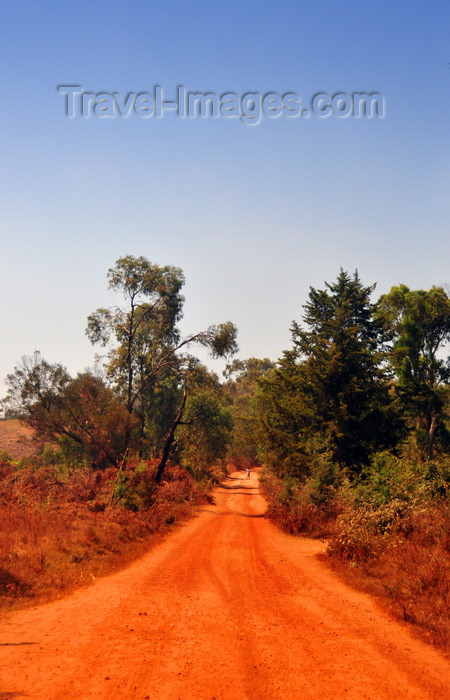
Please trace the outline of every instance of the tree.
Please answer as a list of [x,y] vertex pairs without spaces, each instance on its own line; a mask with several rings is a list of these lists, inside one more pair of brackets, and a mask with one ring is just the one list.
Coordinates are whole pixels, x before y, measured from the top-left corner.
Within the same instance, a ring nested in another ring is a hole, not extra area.
[[139,418],[141,426],[136,445],[142,451],[147,427],[152,422],[149,416],[154,407],[153,398],[161,387],[169,388],[174,398],[178,392],[180,402],[172,416],[169,430],[163,448],[163,458],[174,439],[174,433],[181,419],[186,401],[185,377],[191,361],[186,350],[196,343],[208,348],[213,357],[227,357],[237,352],[236,338],[237,330],[231,322],[211,326],[207,329],[182,338],[177,325],[182,316],[182,309],[184,298],[180,293],[185,280],[180,269],[171,266],[161,267],[148,261],[144,256],[137,258],[129,255],[117,260],[116,265],[108,271],[109,289],[123,295],[126,301],[126,307],[101,308],[89,316],[86,333],[93,344],[110,345],[106,371],[119,393],[123,396],[128,413]]
[[8,387],[6,398],[2,401],[8,414],[14,415],[26,421],[34,430],[39,431],[45,439],[48,426],[51,433],[48,421],[48,416],[60,399],[61,392],[66,388],[70,381],[70,375],[61,364],[51,365],[43,359],[39,351],[35,351],[31,357],[23,356],[12,374],[7,374],[6,383]]
[[201,391],[193,392],[187,403],[183,422],[180,429],[181,457],[181,464],[187,468],[196,476],[202,476],[212,477],[212,467],[223,465],[231,439],[232,421],[230,410],[223,406],[218,395],[211,388]]
[[150,262],[142,256],[138,258],[129,255],[117,260],[116,266],[108,271],[108,286],[112,291],[121,293],[127,301],[127,308],[100,308],[88,317],[86,333],[93,344],[99,343],[105,347],[113,337],[116,342],[116,347],[112,349],[109,356],[108,373],[115,381],[121,391],[125,385],[126,406],[129,413],[133,412],[134,407],[144,388],[152,376],[163,369],[166,365],[175,363],[174,350],[186,342],[181,342],[176,323],[181,319],[184,297],[179,293],[185,281],[181,269],[169,266],[161,267]]
[[117,466],[125,447],[127,428],[129,424],[129,415],[120,403],[112,390],[106,387],[102,379],[87,372],[80,374],[73,379],[61,364],[51,365],[37,352],[31,357],[23,357],[13,373],[7,376],[8,391],[4,404],[30,426],[41,440],[49,442],[59,441],[64,447],[66,451],[79,461],[86,461],[94,467],[103,468],[109,465]]
[[330,437],[334,446],[334,458],[340,465],[356,468],[367,463],[371,452],[392,446],[396,443],[398,425],[389,394],[389,386],[386,374],[382,367],[382,330],[374,315],[375,306],[370,299],[376,285],[364,287],[356,271],[352,277],[341,269],[335,283],[327,284],[324,290],[310,289],[309,300],[305,307],[304,322],[307,328],[303,330],[294,322],[292,329],[294,345],[304,363],[301,369],[302,391],[312,419],[312,426]]
[[140,454],[155,460],[163,452],[168,433],[179,410],[183,395],[183,376],[181,371],[166,368],[159,376],[154,376],[147,384],[142,393],[139,404],[139,428],[138,445]]
[[203,474],[210,475],[209,467],[224,458],[224,444],[228,445],[230,438],[231,420],[221,401],[222,388],[216,375],[210,371],[194,357],[188,357],[183,377],[182,392],[178,405],[177,412],[172,419],[166,434],[160,459],[155,476],[155,481],[160,482],[171,451],[175,453],[178,460],[198,475]]
[[304,318],[308,330],[303,330],[294,322],[292,329],[294,343],[305,363],[303,370],[303,392],[317,428],[322,429],[332,438],[336,461],[346,466],[354,466],[366,463],[372,451],[390,446],[395,443],[396,435],[392,430],[394,418],[386,374],[381,368],[382,356],[381,347],[382,335],[380,326],[374,317],[375,306],[369,300],[376,285],[364,287],[356,271],[352,277],[341,269],[336,282],[319,291],[311,288]]
[[382,296],[378,303],[377,316],[386,330],[389,342],[388,360],[397,378],[397,391],[406,414],[415,422],[415,435],[423,444],[426,454],[431,457],[437,431],[444,432],[445,407],[448,395],[448,384],[450,377],[450,357],[445,361],[441,355],[446,344],[450,341],[450,299],[448,293],[441,287],[432,287],[429,291],[421,290],[412,291],[405,285],[393,286],[389,293]]
[[258,463],[259,440],[255,398],[255,394],[259,381],[271,370],[275,368],[275,363],[268,359],[249,358],[248,360],[235,360],[226,366],[224,374],[227,380],[224,386],[225,396],[229,403],[233,424],[233,434],[229,452],[229,459],[236,464],[245,466]]
[[332,450],[333,459],[340,465],[357,471],[368,462],[371,452],[395,445],[398,423],[389,391],[388,379],[382,368],[381,329],[373,315],[374,307],[370,298],[375,286],[363,287],[357,272],[352,276],[341,270],[335,283],[326,285],[324,290],[310,289],[308,302],[304,306],[303,326],[295,322],[291,326],[293,349],[285,353],[277,368],[262,384],[260,401],[263,424],[271,444],[267,448],[275,461],[277,453],[294,475],[296,469],[307,475],[311,449],[311,440],[323,450]]
[[296,353],[287,351],[276,367],[265,374],[258,383],[255,393],[257,428],[258,456],[262,463],[275,471],[279,477],[303,479],[309,476],[310,470],[306,447],[310,430],[311,420],[304,400],[303,389],[300,379],[300,367]]

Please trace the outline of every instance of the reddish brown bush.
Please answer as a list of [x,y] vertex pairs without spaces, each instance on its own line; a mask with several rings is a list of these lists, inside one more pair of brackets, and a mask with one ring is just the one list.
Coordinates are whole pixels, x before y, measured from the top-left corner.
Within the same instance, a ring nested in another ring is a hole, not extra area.
[[298,484],[293,481],[281,480],[271,474],[264,474],[261,479],[262,490],[268,501],[267,515],[286,531],[292,534],[304,533],[314,537],[329,537],[334,533],[337,516],[342,512],[345,507],[342,492],[329,488],[328,497],[319,502],[315,502],[307,485]]
[[[93,578],[123,565],[148,549],[154,535],[190,515],[193,507],[206,499],[206,492],[195,484],[186,472],[178,468],[168,468],[165,480],[157,490],[153,488],[148,506],[139,510],[131,510],[111,498],[117,486],[117,470],[95,471],[84,469],[69,474],[58,466],[44,466],[30,462],[18,468],[11,464],[2,464],[0,475],[0,605],[7,606],[45,599],[78,585],[91,582]],[[151,479],[153,464],[131,459],[127,487],[130,491],[139,466],[139,479],[135,482],[153,484]]]
[[365,512],[355,511],[347,513],[338,520],[336,535],[331,541],[328,550],[331,556],[344,563],[344,570],[361,585],[389,600],[391,610],[406,620],[418,625],[431,640],[445,648],[450,642],[450,507],[447,501],[420,506],[403,514],[392,512],[394,503],[383,507],[391,509],[391,519],[389,524],[385,517],[380,519],[380,511]]

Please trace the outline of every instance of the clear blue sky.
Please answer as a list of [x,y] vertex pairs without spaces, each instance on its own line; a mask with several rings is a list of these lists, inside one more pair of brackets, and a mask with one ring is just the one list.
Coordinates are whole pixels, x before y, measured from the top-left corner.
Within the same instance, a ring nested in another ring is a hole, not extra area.
[[[450,4],[445,1],[256,1],[236,2],[89,0],[71,3],[58,0],[0,0],[2,88],[0,95],[1,183],[1,253],[0,376],[12,371],[19,358],[39,349],[47,360],[64,364],[73,373],[93,365],[95,350],[84,335],[88,313],[113,301],[106,287],[106,271],[124,254],[144,255],[154,262],[182,267],[186,277],[184,331],[198,331],[215,322],[233,320],[239,328],[240,357],[278,357],[290,344],[290,321],[300,318],[310,285],[317,287],[335,279],[341,266],[350,272],[357,268],[365,285],[377,282],[380,295],[401,281],[415,289],[450,282],[450,143]],[[306,100],[316,92],[380,91],[387,101],[384,119],[262,119],[257,126],[247,126],[238,119],[179,119],[172,114],[159,119],[66,118],[57,85],[76,84],[91,92],[150,92],[160,84],[170,99],[179,83],[191,91],[296,93]]]

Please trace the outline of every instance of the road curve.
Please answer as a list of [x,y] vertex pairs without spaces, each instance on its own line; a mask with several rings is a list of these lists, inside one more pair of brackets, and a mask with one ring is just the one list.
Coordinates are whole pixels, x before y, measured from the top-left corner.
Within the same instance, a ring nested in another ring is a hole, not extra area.
[[202,508],[197,517],[176,531],[134,565],[58,602],[1,616],[0,627],[0,698],[73,699],[229,700],[300,699],[333,699],[450,698],[448,682],[450,665],[443,655],[414,638],[406,627],[390,619],[369,596],[350,589],[314,556],[324,547],[320,542],[284,535],[264,517],[265,504],[254,472],[248,481],[243,472],[236,472],[214,491],[215,505]]

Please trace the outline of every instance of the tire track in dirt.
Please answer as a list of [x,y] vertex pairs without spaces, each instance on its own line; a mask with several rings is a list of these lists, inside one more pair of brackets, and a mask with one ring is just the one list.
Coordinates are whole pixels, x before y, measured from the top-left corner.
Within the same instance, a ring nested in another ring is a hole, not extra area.
[[285,535],[264,518],[265,506],[254,473],[250,482],[238,471],[215,490],[215,505],[202,508],[197,517],[175,532],[134,565],[58,602],[2,616],[0,627],[0,698],[72,699],[112,698],[268,700],[273,698],[332,699],[448,698],[449,663],[441,654],[414,638],[406,627],[390,619],[369,596],[350,589],[314,556],[325,546],[319,542]]

